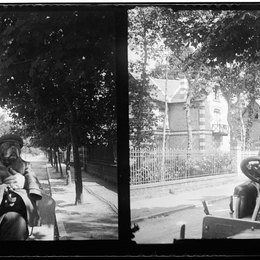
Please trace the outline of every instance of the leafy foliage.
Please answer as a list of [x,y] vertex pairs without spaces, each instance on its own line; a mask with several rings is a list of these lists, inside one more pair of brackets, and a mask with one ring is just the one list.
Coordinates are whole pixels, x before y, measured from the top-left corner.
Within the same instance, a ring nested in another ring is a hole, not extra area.
[[[249,132],[252,125],[255,107],[255,101],[260,97],[259,82],[259,78],[258,65],[245,63],[232,63],[234,64],[229,64],[217,66],[216,65],[212,71],[212,75],[216,83],[215,88],[216,92],[219,88],[227,101],[229,105],[228,118],[229,124],[231,131],[231,138],[244,141],[247,147],[249,143]],[[245,128],[244,133],[241,130],[243,124]],[[246,112],[247,116],[245,117]]]
[[[173,49],[178,49],[182,46],[192,46],[197,49],[199,49],[198,56],[204,59],[207,64],[224,64],[227,62],[232,62],[235,60],[241,62],[254,62],[258,60],[259,54],[259,20],[260,14],[258,10],[206,10],[174,10],[171,8],[162,8],[162,12],[164,19],[164,24],[168,27],[164,34],[177,35],[172,39],[168,39],[167,44]],[[196,62],[195,57],[192,62]]]
[[[12,112],[17,113],[24,123],[38,126],[45,125],[67,125],[71,120],[71,110],[74,110],[78,126],[87,126],[88,130],[84,137],[88,138],[94,134],[94,139],[98,139],[108,129],[112,126],[115,132],[115,84],[113,80],[113,53],[114,49],[113,42],[113,33],[111,33],[111,15],[96,11],[90,15],[86,12],[75,11],[50,14],[46,12],[34,13],[2,13],[1,34],[5,37],[1,37],[1,72],[1,83],[2,103],[7,103]],[[95,129],[90,129],[93,125]]]
[[[168,7],[149,6],[149,7],[141,7],[133,12],[139,13],[139,16],[135,16],[134,22],[143,21],[140,25],[139,31],[141,31],[141,26],[148,28],[142,32],[148,33],[152,40],[146,42],[149,51],[147,52],[151,59],[157,59],[165,53],[165,49],[169,48],[171,51],[168,56],[170,65],[169,74],[170,78],[185,77],[188,81],[189,85],[185,107],[187,116],[187,123],[188,133],[192,132],[190,125],[190,108],[196,99],[207,95],[214,83],[217,83],[230,105],[230,112],[229,116],[231,127],[235,137],[241,139],[244,134],[248,135],[249,129],[252,124],[252,117],[253,113],[252,106],[255,98],[259,98],[257,83],[258,78],[256,71],[259,66],[259,61],[260,49],[259,38],[260,12],[257,10],[223,10],[219,9],[211,10],[207,8],[203,10],[196,9],[185,10],[180,8]],[[165,71],[163,62],[158,62],[157,66],[152,73],[153,76],[163,77]],[[245,110],[249,111],[249,116],[245,122],[242,122],[242,114]],[[140,39],[135,38],[135,45],[143,46],[145,42],[140,43]],[[190,140],[193,134],[189,134]],[[235,99],[240,100],[235,102]]]
[[133,146],[141,147],[142,146],[146,146],[150,144],[153,139],[153,130],[156,124],[154,116],[153,111],[154,106],[152,102],[149,94],[149,90],[150,86],[146,84],[147,85],[143,86],[141,80],[136,79],[130,75],[129,84],[129,102],[131,110],[130,111],[129,130],[132,137],[131,140],[133,142]]
[[147,66],[148,59],[153,58],[153,52],[154,44],[158,38],[158,34],[154,27],[156,24],[155,20],[157,13],[153,7],[149,8],[136,8],[129,11],[129,47],[133,52],[139,56],[139,60],[129,63],[129,69],[131,73],[129,81],[129,97],[130,115],[129,119],[130,139],[133,145],[138,147],[150,145],[153,140],[153,129],[155,125],[155,119],[153,111],[154,106],[150,97],[151,86],[149,84],[149,70]]
[[76,187],[81,181],[81,171],[80,166],[77,162],[79,144],[102,142],[106,143],[115,138],[116,134],[115,75],[115,49],[114,13],[109,10],[102,9],[82,9],[78,10],[48,11],[13,11],[13,9],[0,13],[0,68],[1,72],[0,79],[0,103],[7,106],[14,114],[21,124],[25,126],[23,132],[33,136],[34,143],[46,147],[58,145],[62,147],[71,142],[73,143],[75,170],[77,178]]

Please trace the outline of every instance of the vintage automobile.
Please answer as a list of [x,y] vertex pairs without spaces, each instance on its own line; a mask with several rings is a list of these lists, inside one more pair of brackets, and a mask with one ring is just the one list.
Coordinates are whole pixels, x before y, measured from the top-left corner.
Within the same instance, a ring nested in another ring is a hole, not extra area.
[[[232,200],[230,204],[231,213],[231,217],[227,218],[220,217],[216,217],[209,215],[205,216],[203,220],[202,233],[202,239],[223,238],[231,238],[252,239],[254,238],[259,239],[260,237],[260,189],[260,156],[256,156],[252,157],[249,157],[241,161],[240,167],[242,171],[249,179],[245,182],[235,187],[233,196],[231,196]],[[204,210],[207,215],[207,207],[204,203]],[[183,232],[181,229],[181,237],[183,236]]]

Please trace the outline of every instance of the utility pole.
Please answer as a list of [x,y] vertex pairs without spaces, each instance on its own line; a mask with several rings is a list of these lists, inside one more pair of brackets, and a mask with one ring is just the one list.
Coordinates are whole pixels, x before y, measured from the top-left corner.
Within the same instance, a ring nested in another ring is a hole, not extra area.
[[167,94],[168,82],[168,53],[167,53],[166,57],[166,61],[165,78],[165,107],[164,116],[163,131],[163,135],[162,152],[162,168],[161,181],[165,180],[164,179],[165,173],[165,159],[166,141],[166,129],[168,114]]

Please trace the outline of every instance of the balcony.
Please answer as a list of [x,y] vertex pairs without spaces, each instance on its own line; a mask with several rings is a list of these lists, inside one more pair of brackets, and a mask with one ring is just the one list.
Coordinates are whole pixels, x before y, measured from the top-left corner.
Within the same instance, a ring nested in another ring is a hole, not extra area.
[[229,126],[225,124],[212,124],[212,131],[214,135],[216,135],[227,136],[229,131]]

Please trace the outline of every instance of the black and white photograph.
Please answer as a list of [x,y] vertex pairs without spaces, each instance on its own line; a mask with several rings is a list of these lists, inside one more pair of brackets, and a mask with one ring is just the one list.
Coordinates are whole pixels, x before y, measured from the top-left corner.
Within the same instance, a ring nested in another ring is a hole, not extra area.
[[70,6],[60,5],[55,7],[47,5],[17,5],[0,6],[1,61],[0,84],[1,127],[0,132],[1,201],[0,212],[0,240],[52,241],[57,240],[118,240],[117,154],[117,128],[115,48],[115,11],[107,8],[74,5]]
[[260,175],[259,167],[260,131],[259,111],[260,106],[259,41],[260,25],[259,10],[228,9],[207,8],[193,6],[187,7],[152,5],[148,6],[137,6],[128,11],[128,60],[129,80],[130,190],[131,223],[134,233],[134,241],[141,244],[168,244],[180,239],[247,239],[260,238],[259,211],[260,201],[258,197],[259,193]]
[[[0,256],[97,256],[106,257],[118,255],[136,257],[144,256],[221,255],[244,255],[249,249],[250,255],[260,255],[259,247],[254,245],[260,238],[260,20],[260,5],[252,3],[220,3],[180,2],[159,3],[139,2],[43,3],[0,3],[0,238],[2,244]],[[5,245],[13,245],[20,244],[10,251]]]

